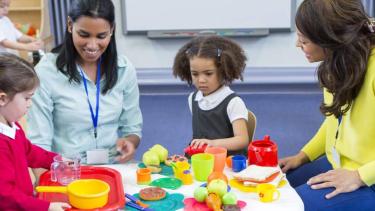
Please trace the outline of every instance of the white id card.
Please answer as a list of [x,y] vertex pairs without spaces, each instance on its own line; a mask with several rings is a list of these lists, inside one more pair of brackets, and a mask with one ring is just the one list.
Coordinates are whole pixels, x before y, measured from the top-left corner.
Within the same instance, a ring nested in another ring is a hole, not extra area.
[[96,149],[94,150],[90,150],[86,151],[87,157],[87,164],[108,164],[109,160],[109,153],[108,149]]
[[338,152],[334,146],[333,145],[332,150],[333,160],[337,166],[337,168],[341,168],[341,165],[340,156]]

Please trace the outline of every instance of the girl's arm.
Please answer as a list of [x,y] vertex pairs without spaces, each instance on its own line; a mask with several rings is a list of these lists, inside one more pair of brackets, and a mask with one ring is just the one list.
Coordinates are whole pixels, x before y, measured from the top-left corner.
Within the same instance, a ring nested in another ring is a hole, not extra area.
[[28,43],[36,41],[37,40],[33,37],[23,34],[20,38],[17,39],[18,42],[24,43]]
[[25,43],[17,42],[9,40],[4,40],[1,42],[1,46],[2,45],[6,48],[17,50],[35,51],[36,51],[42,48],[43,46],[43,44],[38,41],[34,42]]
[[[15,184],[16,178],[16,174],[20,174],[20,172],[16,172],[16,169],[12,153],[10,152],[8,147],[4,147],[0,146],[0,176],[1,174],[0,183],[0,197],[1,201],[0,206],[0,210],[48,210],[50,203],[47,201],[41,200],[34,197],[31,192],[30,195],[25,194],[23,191],[19,190]],[[29,175],[25,173],[24,177],[29,177]],[[27,178],[24,179],[27,181]],[[27,170],[23,172],[27,172]]]

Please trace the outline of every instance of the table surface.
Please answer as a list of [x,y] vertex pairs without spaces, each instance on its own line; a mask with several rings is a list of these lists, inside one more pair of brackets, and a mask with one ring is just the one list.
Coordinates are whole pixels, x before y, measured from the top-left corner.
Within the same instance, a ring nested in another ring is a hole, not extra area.
[[[242,192],[236,188],[232,188],[232,190],[236,195],[238,199],[246,202],[247,204],[243,210],[260,211],[282,211],[286,210],[291,211],[303,211],[304,207],[303,203],[301,199],[297,193],[289,184],[277,189],[280,191],[280,198],[274,202],[268,203],[263,203],[258,200],[258,196],[256,193]],[[125,164],[104,165],[104,167],[112,168],[120,172],[125,192],[130,194],[134,194],[139,192],[139,190],[148,186],[141,185],[137,185],[136,180],[136,171],[138,167],[139,162],[135,161],[131,161]],[[170,193],[180,193],[187,197],[193,197],[193,193],[195,188],[204,183],[195,181],[192,185],[184,185],[175,190],[166,189]],[[226,167],[224,172],[228,177],[230,179],[233,173],[230,169]],[[167,177],[159,174],[152,174],[152,180],[159,179],[157,178]]]

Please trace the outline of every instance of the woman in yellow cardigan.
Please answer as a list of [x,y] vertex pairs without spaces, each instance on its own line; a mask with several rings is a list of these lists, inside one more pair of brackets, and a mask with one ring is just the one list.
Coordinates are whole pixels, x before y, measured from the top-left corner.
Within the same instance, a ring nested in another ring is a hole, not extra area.
[[294,186],[304,202],[306,211],[313,210],[375,210],[375,55],[373,48],[375,43],[375,29],[374,24],[365,13],[360,0],[304,0],[300,6],[296,15],[297,37],[297,47],[301,48],[309,62],[321,62],[317,69],[318,79],[324,91],[324,101],[319,108],[326,117],[318,132],[303,148],[297,155],[281,159],[279,163],[284,173],[288,172],[287,176],[293,187]]

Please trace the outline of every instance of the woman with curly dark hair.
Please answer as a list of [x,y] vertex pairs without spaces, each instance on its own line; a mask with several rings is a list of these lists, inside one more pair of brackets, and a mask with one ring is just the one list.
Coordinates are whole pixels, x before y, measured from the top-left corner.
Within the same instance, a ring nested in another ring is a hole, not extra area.
[[227,148],[229,154],[239,153],[243,153],[249,142],[249,138],[247,134],[247,129],[248,111],[245,104],[242,99],[233,92],[228,85],[236,79],[243,79],[242,75],[246,64],[247,59],[243,50],[238,44],[228,39],[218,36],[201,36],[193,39],[182,47],[178,52],[175,58],[173,68],[173,74],[190,85],[194,85],[197,90],[189,95],[188,101],[190,110],[192,114],[193,138],[190,144],[193,148],[198,148],[206,144],[209,146],[219,146]]
[[311,163],[291,172],[287,176],[292,185],[295,186],[305,205],[305,210],[366,210],[373,210],[375,206],[375,154],[373,150],[375,146],[375,52],[373,48],[375,42],[374,23],[366,14],[360,0],[304,0],[300,6],[296,15],[296,22],[298,39],[297,46],[301,48],[309,62],[321,62],[317,70],[318,77],[320,84],[324,90],[324,100],[320,107],[321,112],[327,117],[317,133],[297,155],[281,159],[280,164],[284,172],[297,168],[306,163]]

